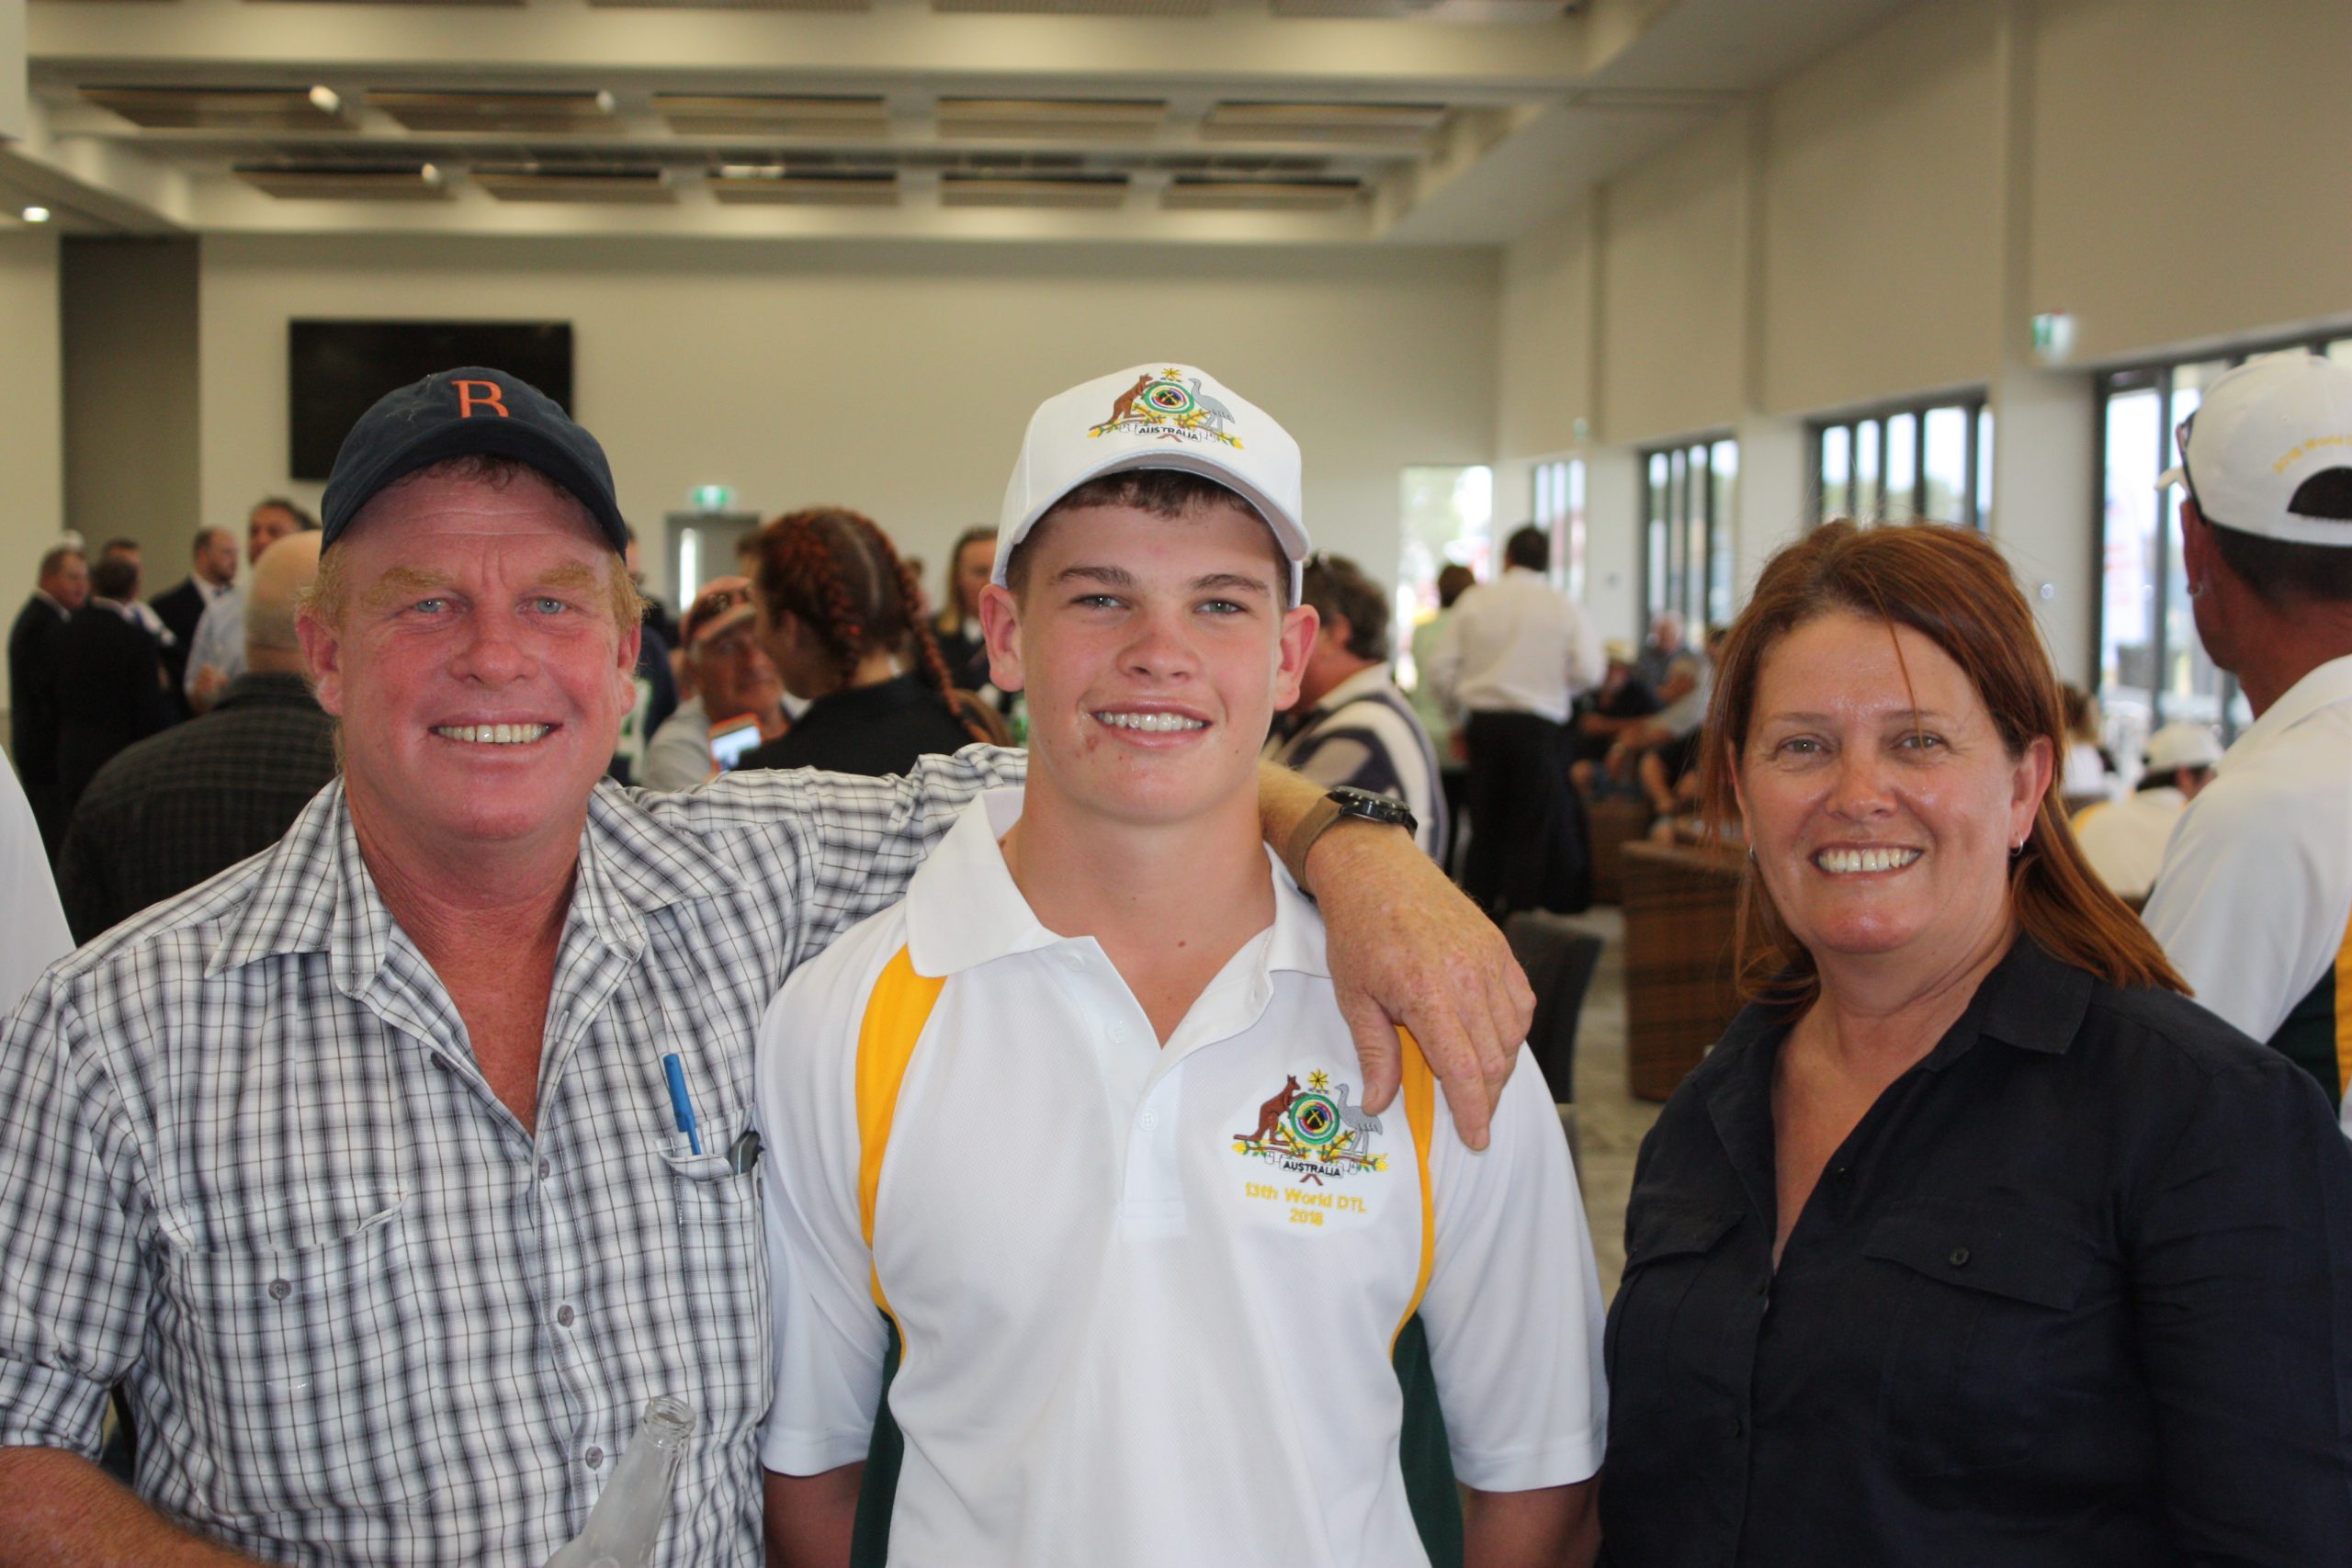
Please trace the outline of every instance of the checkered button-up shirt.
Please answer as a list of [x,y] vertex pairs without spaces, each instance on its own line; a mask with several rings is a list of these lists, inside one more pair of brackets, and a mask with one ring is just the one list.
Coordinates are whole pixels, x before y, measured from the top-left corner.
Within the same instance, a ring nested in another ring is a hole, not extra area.
[[[753,1174],[734,1169],[729,1146],[750,1125],[753,1028],[786,974],[849,925],[899,897],[917,861],[978,788],[1019,778],[1017,757],[977,749],[924,761],[906,784],[800,773],[736,775],[688,795],[640,795],[604,784],[593,797],[548,1009],[536,1136],[489,1091],[447,993],[385,906],[362,862],[340,783],[321,793],[276,847],[129,922],[51,969],[0,1034],[0,1442],[96,1452],[106,1389],[125,1385],[141,1434],[137,1488],[152,1504],[223,1542],[280,1562],[537,1566],[578,1529],[653,1394],[680,1396],[699,1416],[657,1560],[678,1568],[759,1562],[758,1424],[767,1399],[768,1305]],[[676,1127],[662,1057],[681,1056],[702,1141],[698,1156]]]

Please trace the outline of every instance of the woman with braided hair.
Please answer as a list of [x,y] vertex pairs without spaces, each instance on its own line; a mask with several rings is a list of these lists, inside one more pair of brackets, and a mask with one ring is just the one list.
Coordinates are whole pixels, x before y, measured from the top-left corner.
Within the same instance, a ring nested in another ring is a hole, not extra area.
[[755,581],[759,638],[791,694],[811,704],[788,732],[747,755],[745,768],[811,767],[870,775],[904,773],[922,754],[952,752],[967,744],[1002,739],[988,728],[986,707],[954,687],[928,627],[912,608],[921,603],[915,578],[873,520],[842,507],[817,507],[783,515],[759,536]]

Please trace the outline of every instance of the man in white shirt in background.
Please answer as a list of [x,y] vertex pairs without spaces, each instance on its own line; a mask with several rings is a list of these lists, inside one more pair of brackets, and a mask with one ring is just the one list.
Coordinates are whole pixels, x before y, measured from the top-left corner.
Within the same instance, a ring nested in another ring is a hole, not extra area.
[[[215,705],[234,677],[244,672],[243,590],[232,582],[216,593],[205,608],[187,654],[184,691],[191,709],[199,715]],[[248,566],[256,564],[269,546],[294,533],[319,529],[319,521],[288,501],[272,497],[255,504],[249,516],[245,546]]]
[[2199,634],[2213,664],[2234,673],[2256,718],[2217,762],[2211,783],[2188,805],[2172,839],[2143,919],[2202,1006],[2304,1066],[2342,1106],[2352,1074],[2352,368],[2298,352],[2257,358],[2218,378],[2177,433],[2182,462],[2160,482],[2182,484],[2183,563]]
[[1575,913],[1589,903],[1589,863],[1581,807],[1569,784],[1566,723],[1575,695],[1598,679],[1605,664],[1600,641],[1583,615],[1546,578],[1550,539],[1532,523],[1514,531],[1505,545],[1505,570],[1498,579],[1464,592],[1432,657],[1429,678],[1464,719],[1469,767],[1465,808],[1470,837],[1463,875],[1464,891],[1499,922],[1516,910],[1539,908]]
[[2096,804],[2076,814],[2070,827],[2097,874],[2117,896],[2136,903],[2145,901],[2154,885],[2168,841],[2187,805],[2211,779],[2212,768],[2223,752],[2209,728],[2186,722],[2164,726],[2149,741],[2146,771],[2132,793],[2112,801]]
[[965,811],[899,905],[863,923],[787,984],[760,1024],[758,1110],[771,1154],[764,1193],[777,1323],[775,1395],[762,1438],[775,1568],[956,1564],[956,1568],[1192,1568],[1226,1562],[1375,1568],[1465,1561],[1481,1568],[1581,1568],[1595,1551],[1591,1495],[1604,1433],[1600,1295],[1568,1154],[1540,1073],[1523,1065],[1507,1086],[1486,1154],[1459,1142],[1410,1043],[1402,1107],[1368,1116],[1315,908],[1257,840],[1258,740],[1295,694],[1317,620],[1295,604],[1306,549],[1296,446],[1268,415],[1202,374],[1154,365],[1073,388],[1036,411],[1005,503],[995,578],[979,605],[996,684],[1025,693],[1032,726],[1026,788],[989,792]]

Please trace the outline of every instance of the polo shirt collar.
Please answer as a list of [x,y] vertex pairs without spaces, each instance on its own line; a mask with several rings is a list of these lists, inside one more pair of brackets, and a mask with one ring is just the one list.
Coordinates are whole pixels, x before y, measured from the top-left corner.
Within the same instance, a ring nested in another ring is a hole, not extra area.
[[2306,673],[2253,724],[2241,733],[2216,765],[2216,773],[2225,773],[2297,725],[2326,707],[2352,701],[2352,654],[2324,662]]
[[1374,663],[1344,679],[1327,691],[1312,710],[1315,715],[1328,714],[1382,689],[1390,682],[1386,665]]
[[[1014,787],[985,791],[967,807],[916,873],[908,891],[906,917],[910,961],[918,974],[934,977],[951,975],[1012,954],[1046,950],[1069,942],[1097,946],[1092,936],[1063,937],[1042,925],[1013,881],[998,842],[1020,818],[1024,791]],[[1267,858],[1276,894],[1274,920],[1267,940],[1265,969],[1329,977],[1322,922],[1269,850]]]
[[[356,997],[369,988],[391,949],[397,924],[368,874],[359,848],[340,776],[306,805],[277,845],[265,852],[259,875],[208,964],[208,976],[272,955],[328,952],[337,988]],[[606,779],[592,794],[568,920],[586,928],[612,949],[634,955],[645,946],[644,911],[724,895],[741,888],[741,877],[696,836],[645,810],[628,792]]]

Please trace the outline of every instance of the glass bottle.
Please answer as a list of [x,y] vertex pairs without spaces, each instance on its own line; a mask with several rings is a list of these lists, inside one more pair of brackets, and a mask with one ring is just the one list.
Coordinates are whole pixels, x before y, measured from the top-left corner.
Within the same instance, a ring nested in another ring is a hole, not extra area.
[[695,1424],[695,1413],[681,1400],[659,1394],[649,1401],[635,1435],[593,1508],[580,1535],[550,1557],[545,1568],[647,1568],[667,1515],[675,1478]]

